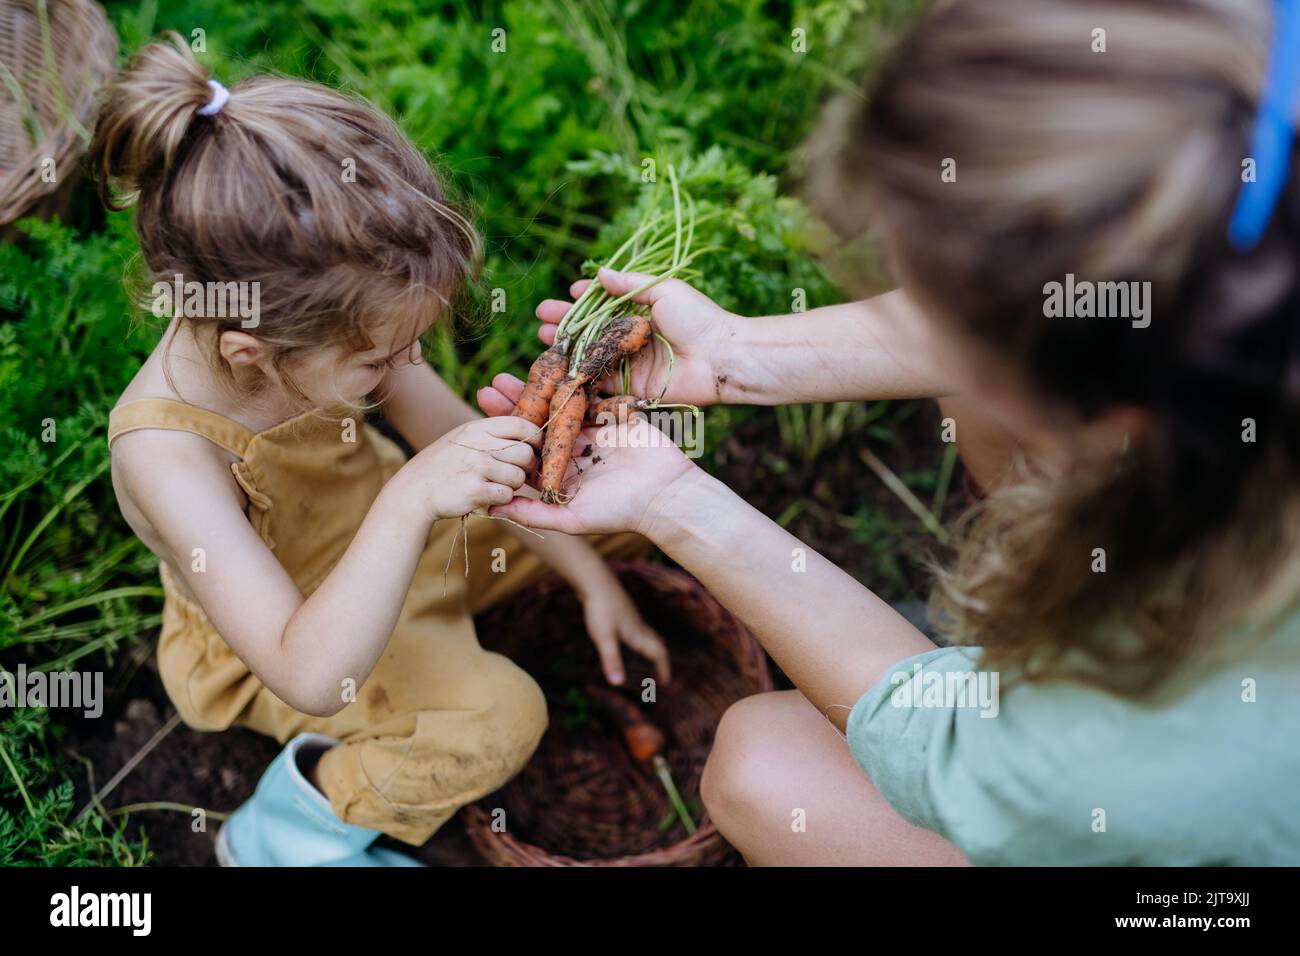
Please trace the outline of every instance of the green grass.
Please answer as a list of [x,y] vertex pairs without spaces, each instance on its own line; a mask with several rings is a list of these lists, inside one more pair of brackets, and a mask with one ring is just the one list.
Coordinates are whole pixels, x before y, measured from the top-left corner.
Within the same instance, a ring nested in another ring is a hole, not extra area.
[[[698,201],[717,212],[695,241],[717,249],[696,264],[698,285],[727,308],[751,315],[789,312],[794,289],[803,289],[810,309],[841,296],[815,262],[819,232],[793,194],[792,159],[830,91],[854,89],[885,37],[914,11],[918,0],[804,3],[708,0],[678,4],[557,0],[432,6],[415,0],[311,0],[304,2],[221,0],[108,1],[106,5],[127,54],[162,29],[206,33],[202,59],[224,83],[271,69],[359,92],[393,114],[411,138],[445,173],[454,194],[471,202],[487,242],[486,270],[474,307],[435,335],[428,354],[437,371],[465,396],[500,370],[523,373],[538,347],[531,312],[539,299],[563,294],[572,279],[618,246],[634,222],[647,160],[661,173],[674,164]],[[157,339],[151,317],[132,307],[121,283],[138,254],[129,213],[81,216],[75,225],[27,221],[24,241],[0,248],[0,667],[109,669],[157,630],[160,602],[155,561],[118,516],[108,475],[104,430],[108,409]],[[87,769],[66,753],[57,712],[0,711],[0,864],[138,864],[150,857],[144,835],[121,819],[72,807],[72,778],[83,779]],[[869,413],[836,407],[787,414],[781,437],[808,461],[846,434],[873,427]],[[716,436],[743,410],[717,410],[706,425]],[[807,53],[791,49],[795,28],[806,31]],[[491,312],[492,290],[504,290],[505,312]],[[504,30],[506,52],[493,52],[494,30]],[[865,518],[861,534],[874,541],[879,528]]]

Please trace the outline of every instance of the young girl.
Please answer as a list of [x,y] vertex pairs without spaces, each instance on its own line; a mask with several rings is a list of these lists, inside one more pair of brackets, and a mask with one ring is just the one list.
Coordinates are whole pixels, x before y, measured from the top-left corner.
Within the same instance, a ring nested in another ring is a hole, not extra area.
[[[875,299],[789,317],[737,319],[674,279],[642,296],[678,358],[668,401],[764,403],[942,396],[964,457],[989,494],[961,526],[956,559],[940,579],[941,622],[960,646],[939,648],[856,582],[764,518],[669,446],[600,449],[603,463],[563,509],[520,498],[498,511],[535,526],[577,532],[642,530],[743,617],[799,689],[742,700],[722,720],[701,789],[715,825],[754,863],[929,864],[1300,864],[1300,535],[1300,192],[1292,135],[1300,102],[1300,4],[1245,0],[952,0],[938,5],[883,68],[870,97],[818,141],[818,203],[846,234],[877,224],[903,289]],[[479,398],[486,411],[508,409],[520,383],[502,375]],[[642,395],[658,392],[650,355],[632,380]],[[635,290],[642,277],[603,275],[611,292]],[[549,338],[563,303],[540,306]]]
[[[159,558],[166,599],[157,659],[166,690],[186,723],[201,730],[250,727],[289,744],[218,835],[218,858],[226,865],[407,865],[409,857],[369,846],[381,832],[418,846],[460,807],[498,788],[527,762],[548,723],[543,695],[530,677],[505,658],[479,648],[471,616],[533,578],[542,558],[575,585],[609,680],[621,681],[620,640],[653,660],[666,680],[665,650],[589,543],[561,535],[518,537],[503,521],[470,521],[468,576],[453,545],[461,515],[510,499],[534,464],[535,427],[515,417],[484,419],[459,400],[420,358],[419,340],[474,272],[479,244],[471,226],[451,207],[428,164],[391,122],[363,103],[316,84],[261,76],[227,90],[208,78],[179,35],[143,49],[107,92],[92,154],[103,184],[139,201],[137,235],[156,286],[181,289],[167,332],[112,411],[109,430],[114,486],[125,519]],[[360,418],[369,397],[417,452],[411,460]],[[628,535],[596,542],[605,554],[639,554],[645,544]]]

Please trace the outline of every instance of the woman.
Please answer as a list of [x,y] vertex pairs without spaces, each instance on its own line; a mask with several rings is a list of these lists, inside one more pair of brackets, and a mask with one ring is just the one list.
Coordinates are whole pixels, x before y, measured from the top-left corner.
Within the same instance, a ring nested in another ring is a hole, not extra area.
[[[880,600],[668,447],[605,447],[567,507],[518,498],[493,512],[532,526],[576,533],[640,530],[743,618],[798,689],[742,700],[724,716],[703,781],[703,798],[717,826],[754,864],[966,863],[1179,864],[1300,862],[1299,757],[1280,730],[1300,723],[1300,618],[1296,610],[1300,435],[1300,207],[1289,127],[1298,104],[1300,17],[1260,2],[957,0],[932,12],[883,69],[867,105],[822,140],[816,195],[829,220],[848,235],[862,231],[869,210],[889,248],[901,289],[878,299],[783,318],[737,319],[679,281],[665,282],[642,296],[678,359],[667,401],[776,403],[942,396],[973,475],[990,493],[960,525],[956,561],[940,576],[936,599],[955,647],[938,648]],[[478,398],[489,414],[507,413],[521,383],[501,375]],[[659,383],[650,356],[640,361],[634,392],[654,395]],[[565,303],[539,306],[547,341]],[[601,275],[611,291],[631,291],[637,277]]]

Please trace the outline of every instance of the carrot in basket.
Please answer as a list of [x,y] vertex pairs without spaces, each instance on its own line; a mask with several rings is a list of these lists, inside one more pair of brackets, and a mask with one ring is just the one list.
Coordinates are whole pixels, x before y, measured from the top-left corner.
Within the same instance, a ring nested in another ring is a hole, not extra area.
[[662,753],[667,741],[663,732],[649,720],[635,704],[610,689],[588,683],[584,689],[587,695],[601,705],[613,717],[623,732],[624,742],[631,756],[641,764],[650,763],[666,792],[674,812],[688,834],[693,835],[697,828],[673,779],[669,765]]
[[562,503],[567,500],[561,490],[565,473],[572,457],[573,450],[582,427],[588,399],[583,383],[576,379],[567,379],[557,389],[550,403],[550,418],[543,449],[541,473],[542,500],[547,503]]
[[616,692],[594,684],[587,684],[584,688],[586,695],[599,703],[614,719],[623,733],[625,743],[630,754],[640,763],[648,762],[663,749],[666,739],[663,733],[645,717],[637,706]]
[[549,413],[550,404],[557,388],[568,372],[568,356],[553,346],[542,353],[534,362],[530,369],[526,385],[517,402],[512,414],[530,421],[539,428],[545,426]]

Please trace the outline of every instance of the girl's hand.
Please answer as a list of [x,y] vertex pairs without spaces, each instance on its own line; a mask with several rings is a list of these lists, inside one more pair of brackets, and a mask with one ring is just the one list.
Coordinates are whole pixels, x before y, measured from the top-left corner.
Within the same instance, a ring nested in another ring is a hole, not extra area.
[[645,622],[629,596],[612,574],[581,595],[587,631],[599,654],[603,671],[611,684],[620,685],[625,681],[620,644],[625,644],[652,662],[659,682],[666,683],[670,680],[669,654],[662,638]]
[[[565,505],[550,505],[521,496],[491,509],[491,515],[508,517],[526,526],[577,535],[634,531],[644,534],[647,521],[654,516],[653,505],[656,497],[681,477],[698,470],[670,439],[638,414],[623,425],[599,425],[585,428],[575,446],[574,455],[562,487],[574,497]],[[479,390],[478,401],[487,415],[509,415],[525,383],[509,374],[495,376],[492,387]]]
[[[720,403],[730,373],[721,357],[727,353],[738,317],[720,308],[712,300],[680,279],[667,279],[631,300],[651,307],[651,317],[655,330],[672,344],[674,366],[669,389],[661,401],[701,406]],[[631,393],[645,397],[657,397],[668,379],[669,350],[657,337],[631,360]],[[535,313],[542,322],[538,335],[547,346],[553,343],[557,325],[573,303],[555,299],[542,301]],[[653,276],[600,269],[599,276],[602,286],[613,295],[624,295],[652,280]],[[603,378],[597,389],[606,394],[618,394],[621,390],[616,374]],[[570,290],[575,299],[590,285],[591,279],[574,283]]]
[[524,419],[509,416],[473,420],[454,428],[410,460],[401,471],[430,520],[463,516],[477,509],[509,502],[517,489],[523,486],[534,467],[535,452],[531,443],[539,440],[539,428]]

